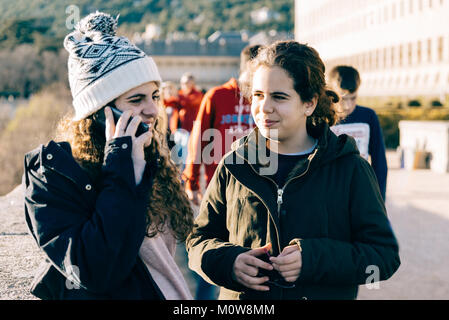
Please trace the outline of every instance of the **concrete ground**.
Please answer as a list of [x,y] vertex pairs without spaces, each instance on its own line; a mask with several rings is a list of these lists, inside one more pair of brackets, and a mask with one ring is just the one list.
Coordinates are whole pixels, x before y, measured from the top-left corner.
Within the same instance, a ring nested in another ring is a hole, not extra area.
[[[360,286],[359,300],[378,299],[404,300],[415,299],[449,299],[449,174],[437,174],[427,170],[407,171],[399,169],[399,162],[394,152],[388,152],[389,171],[386,203],[388,214],[400,245],[401,266],[391,279],[380,283],[378,289],[369,289],[365,286]],[[23,214],[22,190],[18,188],[6,196],[0,198],[0,299],[34,299],[28,291],[35,270],[39,264],[42,257],[31,237],[27,234]],[[178,246],[177,260],[194,295],[196,284],[187,268],[183,248]]]

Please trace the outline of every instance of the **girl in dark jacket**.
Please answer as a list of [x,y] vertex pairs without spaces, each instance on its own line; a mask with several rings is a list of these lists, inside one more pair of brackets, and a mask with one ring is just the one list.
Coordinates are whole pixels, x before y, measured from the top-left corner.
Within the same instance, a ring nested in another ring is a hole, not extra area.
[[391,228],[372,168],[359,154],[354,139],[345,135],[337,137],[328,128],[337,121],[335,105],[339,98],[334,92],[326,88],[323,63],[314,48],[292,41],[275,43],[261,50],[250,67],[250,83],[244,88],[252,102],[252,115],[258,127],[250,134],[233,144],[233,150],[222,159],[206,192],[192,233],[187,240],[190,268],[201,274],[206,280],[222,287],[220,297],[226,299],[356,299],[359,285],[387,279],[399,268],[398,244]]
[[[155,62],[125,38],[115,36],[116,20],[106,14],[97,12],[84,18],[73,32],[66,37],[64,45],[69,52],[69,77],[76,116],[63,119],[59,125],[59,134],[66,142],[50,142],[28,153],[25,157],[25,216],[31,233],[46,256],[31,289],[32,293],[41,299],[191,299],[189,289],[173,257],[177,239],[184,242],[193,225],[193,214],[179,180],[179,173],[169,156],[163,133],[159,128],[159,87],[161,79]],[[115,124],[111,106],[124,113]],[[137,133],[142,121],[150,128],[142,134]]]

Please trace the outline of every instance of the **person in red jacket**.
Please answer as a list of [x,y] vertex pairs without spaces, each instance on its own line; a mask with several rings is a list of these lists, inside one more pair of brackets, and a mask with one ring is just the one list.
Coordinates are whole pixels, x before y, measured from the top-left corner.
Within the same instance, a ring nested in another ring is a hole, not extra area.
[[179,106],[178,114],[180,125],[180,127],[190,133],[192,130],[194,122],[197,116],[200,105],[203,97],[203,93],[196,88],[195,77],[191,73],[187,73],[182,76],[180,81],[181,85],[181,88],[178,93],[180,108]]
[[[185,182],[185,188],[190,200],[198,206],[201,198],[200,183],[200,168],[203,163],[205,165],[206,187],[211,179],[219,161],[230,149],[232,142],[249,133],[254,126],[254,122],[251,116],[250,104],[241,94],[236,78],[231,78],[228,82],[220,86],[212,88],[206,93],[203,99],[194,125],[189,140],[188,152],[185,169],[183,172],[183,179]],[[260,45],[246,46],[242,51],[240,57],[240,76],[239,81],[243,83],[245,76],[247,63],[253,59],[257,55]],[[214,152],[207,152],[211,149]],[[210,141],[213,136],[213,142]]]

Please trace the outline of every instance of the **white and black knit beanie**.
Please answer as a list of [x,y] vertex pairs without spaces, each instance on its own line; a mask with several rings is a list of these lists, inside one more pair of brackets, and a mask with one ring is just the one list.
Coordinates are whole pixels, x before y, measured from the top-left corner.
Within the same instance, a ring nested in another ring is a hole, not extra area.
[[130,42],[127,38],[115,36],[118,17],[114,18],[107,14],[98,11],[82,19],[77,25],[74,31],[66,36],[64,42],[65,49],[69,52],[68,67],[69,82],[73,99],[73,105],[75,109],[75,115],[74,120],[80,120],[94,113],[111,101],[133,88],[151,81],[161,82],[161,78],[155,62],[141,50]]

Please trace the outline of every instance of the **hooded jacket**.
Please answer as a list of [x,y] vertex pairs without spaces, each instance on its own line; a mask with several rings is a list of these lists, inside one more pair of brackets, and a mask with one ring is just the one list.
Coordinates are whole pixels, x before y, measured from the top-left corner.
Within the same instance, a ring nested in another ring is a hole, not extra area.
[[[398,244],[386,214],[385,208],[374,173],[368,162],[359,155],[354,139],[345,135],[337,136],[325,125],[314,134],[318,141],[317,148],[308,158],[298,162],[290,173],[283,188],[279,188],[274,181],[263,174],[263,170],[276,165],[276,159],[264,159],[259,153],[266,140],[256,130],[233,145],[233,150],[222,159],[205,194],[193,232],[187,241],[190,268],[202,275],[206,280],[222,287],[219,299],[356,299],[359,285],[369,283],[374,276],[376,280],[387,280],[398,268],[400,264]],[[302,268],[294,288],[287,289],[271,286],[269,292],[260,292],[247,288],[233,280],[233,265],[237,256],[245,251],[272,243],[272,256],[276,256],[295,239],[301,239],[302,253]]]
[[102,168],[102,182],[95,186],[88,174],[78,164],[72,156],[70,145],[66,142],[57,143],[52,141],[35,149],[25,155],[24,171],[25,199],[25,216],[28,228],[40,249],[45,253],[46,257],[37,273],[30,292],[41,299],[165,299],[138,254],[146,232],[146,216],[149,191],[152,185],[152,177],[157,165],[156,160],[146,166],[142,182],[136,187],[131,156],[132,137],[126,136],[113,139],[107,143]]

